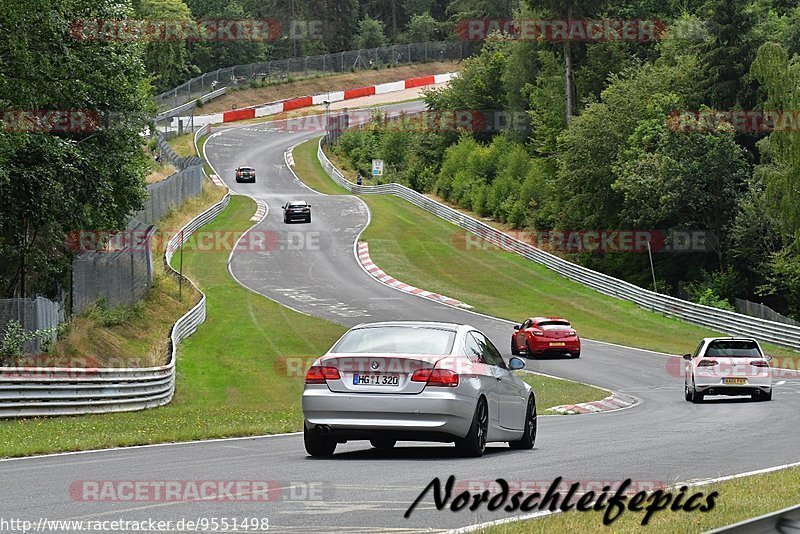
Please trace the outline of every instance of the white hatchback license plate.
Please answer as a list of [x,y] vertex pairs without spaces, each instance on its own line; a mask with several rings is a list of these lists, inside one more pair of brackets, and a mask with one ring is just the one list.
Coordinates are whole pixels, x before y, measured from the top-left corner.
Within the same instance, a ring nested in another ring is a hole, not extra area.
[[363,374],[355,373],[353,376],[353,385],[366,385],[389,386],[395,386],[399,385],[399,375],[393,375]]
[[724,378],[723,381],[724,384],[728,384],[741,385],[747,384],[747,380],[744,378]]

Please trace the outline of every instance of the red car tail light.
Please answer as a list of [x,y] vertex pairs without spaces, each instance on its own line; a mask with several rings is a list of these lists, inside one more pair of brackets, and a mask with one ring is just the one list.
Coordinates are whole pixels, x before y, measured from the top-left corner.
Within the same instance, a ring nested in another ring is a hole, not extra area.
[[752,361],[749,361],[750,365],[757,367],[769,367],[769,365],[767,361],[763,360],[756,360]]
[[419,369],[412,374],[411,381],[418,382],[427,382],[427,385],[431,386],[448,387],[456,387],[459,383],[459,375],[451,370],[441,369]]
[[702,360],[696,365],[699,367],[710,367],[718,365],[718,362],[715,360]]
[[341,378],[337,368],[329,366],[313,366],[306,372],[305,383],[308,384],[324,384],[328,380],[337,380]]
[[534,330],[532,333],[535,336],[543,336],[544,334],[543,332]]

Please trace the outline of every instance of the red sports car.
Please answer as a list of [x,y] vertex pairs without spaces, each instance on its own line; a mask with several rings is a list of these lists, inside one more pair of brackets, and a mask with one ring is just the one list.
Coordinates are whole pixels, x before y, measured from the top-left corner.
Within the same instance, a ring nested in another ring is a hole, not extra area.
[[575,358],[580,358],[581,344],[578,334],[567,320],[559,317],[534,317],[528,319],[520,325],[515,325],[511,341],[511,351],[514,356],[524,353],[529,357],[546,353],[561,353],[568,354]]

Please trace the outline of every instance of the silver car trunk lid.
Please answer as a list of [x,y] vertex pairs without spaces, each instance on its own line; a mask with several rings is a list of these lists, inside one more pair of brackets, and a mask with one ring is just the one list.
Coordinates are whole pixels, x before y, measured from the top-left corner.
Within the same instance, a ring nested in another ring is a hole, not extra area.
[[358,354],[338,354],[324,357],[319,365],[336,367],[341,377],[340,380],[327,380],[330,391],[346,393],[373,393],[416,394],[421,392],[426,387],[426,382],[411,381],[411,377],[416,370],[433,368],[438,361],[446,357],[441,355],[409,355],[393,354],[385,355],[356,353]]

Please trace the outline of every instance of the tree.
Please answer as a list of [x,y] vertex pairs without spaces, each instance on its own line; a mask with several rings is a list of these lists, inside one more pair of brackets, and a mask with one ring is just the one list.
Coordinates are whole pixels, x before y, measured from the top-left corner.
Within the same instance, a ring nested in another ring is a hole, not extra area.
[[576,116],[558,139],[557,152],[558,170],[555,179],[556,200],[559,206],[558,225],[565,229],[595,228],[610,229],[619,228],[623,196],[610,187],[615,180],[614,166],[619,164],[622,151],[642,120],[663,119],[673,108],[664,108],[655,104],[676,105],[679,110],[684,107],[696,85],[697,70],[690,62],[676,65],[647,65],[612,76],[611,82],[601,95],[601,101],[589,104],[580,115]]
[[363,7],[363,11],[367,15],[366,18],[373,16],[378,20],[382,22],[384,28],[388,27],[390,31],[390,36],[396,36],[404,21],[402,9],[402,0],[366,0]]
[[487,42],[478,55],[466,59],[460,75],[452,80],[448,86],[442,89],[426,93],[426,102],[431,109],[438,110],[507,110],[507,93],[503,81],[509,55],[515,42],[499,38]]
[[355,41],[356,46],[360,49],[365,49],[382,47],[386,45],[386,39],[382,22],[367,16],[358,23],[358,32]]
[[706,243],[715,250],[717,258],[716,268],[722,269],[731,226],[735,218],[740,198],[747,184],[750,174],[746,153],[735,141],[732,129],[729,125],[723,125],[716,131],[677,131],[668,127],[663,119],[655,118],[641,122],[632,136],[616,170],[617,179],[611,187],[624,195],[622,218],[637,228],[673,230],[700,230],[708,232]]
[[407,25],[407,29],[402,35],[401,41],[411,43],[433,41],[439,37],[439,23],[428,13],[412,15]]
[[[782,230],[786,235],[800,240],[800,134],[797,130],[797,124],[778,122],[766,141],[759,144],[766,161],[756,169],[763,178],[775,217],[781,222]],[[800,108],[800,58],[794,56],[790,59],[787,50],[775,43],[768,43],[760,46],[750,72],[761,83],[768,95],[764,105],[764,110],[788,110],[789,115]],[[784,119],[792,117],[785,115]]]
[[[168,41],[149,41],[145,46],[144,62],[148,71],[154,75],[153,82],[155,91],[160,93],[178,85],[188,78],[191,70],[188,60],[188,52],[185,40],[172,40]],[[187,5],[181,0],[142,0],[136,3],[136,17],[144,20],[191,21],[191,13]]]
[[708,92],[709,103],[713,108],[725,110],[735,108],[747,107],[753,102],[746,76],[753,58],[752,49],[749,42],[750,34],[754,24],[753,17],[747,8],[748,0],[710,0],[707,5],[708,15],[708,28],[712,39],[706,46],[701,57],[702,64],[706,74],[705,86]]
[[786,49],[779,44],[767,43],[760,46],[750,72],[767,93],[764,110],[787,110],[782,120],[776,121],[774,130],[757,145],[764,159],[756,169],[756,177],[764,183],[767,210],[778,230],[782,247],[770,255],[765,277],[768,281],[762,288],[762,293],[783,295],[787,301],[790,312],[796,316],[800,316],[800,228],[800,134],[794,121],[786,122],[800,105],[800,58],[795,55],[790,58]]
[[556,153],[557,143],[557,138],[566,126],[565,116],[562,111],[564,108],[563,75],[558,55],[550,51],[543,50],[538,53],[539,62],[541,66],[537,77],[530,90],[530,114],[532,124],[531,143],[533,150],[541,156],[546,157],[552,156]]
[[4,20],[0,32],[0,92],[5,110],[88,110],[88,115],[103,118],[98,125],[90,119],[84,128],[68,128],[63,131],[19,131],[13,124],[0,132],[0,193],[5,201],[0,208],[0,291],[7,296],[26,296],[34,292],[52,293],[55,284],[67,284],[71,253],[66,244],[66,233],[77,230],[116,230],[124,228],[132,212],[141,208],[145,196],[144,179],[146,164],[140,137],[154,111],[140,44],[124,40],[88,40],[70,35],[70,22],[79,19],[124,19],[134,15],[130,9],[110,0],[89,3],[77,0],[32,0],[24,4],[14,3],[4,6]]
[[[241,38],[224,40],[217,39],[194,42],[190,44],[190,53],[192,62],[198,67],[201,72],[209,72],[215,69],[261,61],[266,57],[270,47],[266,40],[250,40]],[[241,3],[236,0],[212,0],[202,4],[202,12],[194,14],[205,19],[239,21],[249,18],[249,14],[245,10]]]
[[318,16],[322,24],[323,39],[328,52],[335,52],[352,49],[354,37],[358,28],[359,0],[323,0],[324,5],[318,7],[317,11],[308,15],[312,21]]
[[447,11],[455,20],[474,19],[509,19],[519,6],[519,0],[452,0],[447,7]]
[[[590,18],[600,11],[602,3],[595,0],[569,0],[565,2],[557,0],[526,0],[531,12],[541,13],[547,18],[570,21],[582,18]],[[576,111],[576,91],[574,79],[574,46],[570,39],[564,39],[561,43],[555,45],[561,47],[564,61],[564,83],[565,121],[568,125]]]

